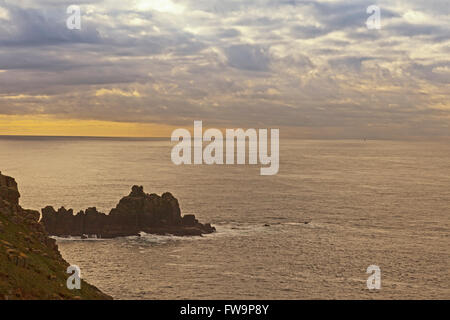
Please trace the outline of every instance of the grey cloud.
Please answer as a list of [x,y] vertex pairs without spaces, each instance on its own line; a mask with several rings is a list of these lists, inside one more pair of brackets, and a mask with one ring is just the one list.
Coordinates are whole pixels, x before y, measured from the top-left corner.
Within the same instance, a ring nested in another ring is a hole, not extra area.
[[260,46],[246,45],[235,45],[230,47],[226,48],[226,53],[228,60],[229,65],[232,67],[245,70],[254,71],[268,71],[269,67],[270,60],[267,48],[264,48]]
[[441,35],[445,36],[449,41],[450,37],[450,29],[442,27],[438,25],[424,24],[414,24],[402,22],[397,24],[388,26],[387,30],[391,32],[391,34],[396,35],[409,37],[420,36],[437,36]]
[[[309,8],[321,23],[326,26],[328,30],[340,30],[344,28],[348,28],[365,26],[365,23],[368,17],[366,10],[369,6],[374,4],[372,0],[359,0],[348,2],[341,1],[337,2],[304,1],[296,1],[294,0],[289,2],[293,5],[305,8]],[[400,15],[385,6],[380,5],[381,9],[382,18],[390,18],[397,17]]]
[[218,37],[221,38],[233,38],[241,35],[241,33],[239,30],[235,29],[223,29],[225,30],[220,30],[217,34]]
[[312,26],[306,26],[300,25],[298,26],[294,26],[292,29],[292,34],[295,38],[304,39],[308,39],[320,37],[320,36],[328,34],[332,30],[327,30],[323,28]]
[[370,57],[356,57],[349,56],[345,57],[333,58],[329,60],[329,64],[333,67],[340,70],[345,69],[349,69],[353,71],[360,71],[361,69],[362,64],[365,60],[366,61],[374,59]]
[[[430,64],[416,63],[412,63],[404,70],[413,76],[418,78],[440,83],[445,84],[450,84],[450,61],[440,61],[442,62],[437,62]],[[447,72],[442,74],[435,72],[435,68],[439,68],[440,67],[447,68]]]
[[7,8],[11,17],[12,25],[8,24],[0,24],[0,46],[28,46],[55,45],[67,43],[100,43],[102,40],[96,29],[90,24],[83,24],[82,30],[69,30],[66,26],[67,15],[65,6],[58,9],[52,8],[47,8],[40,10],[29,8],[22,8],[15,5],[8,5]]

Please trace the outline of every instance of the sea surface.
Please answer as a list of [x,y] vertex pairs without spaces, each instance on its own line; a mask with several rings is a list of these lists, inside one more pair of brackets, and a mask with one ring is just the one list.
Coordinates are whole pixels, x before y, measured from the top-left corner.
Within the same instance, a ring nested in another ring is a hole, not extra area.
[[[107,240],[58,239],[59,248],[65,259],[81,268],[82,277],[116,299],[373,299],[450,299],[450,143],[446,142],[284,140],[280,140],[280,172],[274,176],[260,176],[260,165],[208,166],[175,166],[170,159],[172,143],[166,139],[118,139],[18,137],[1,137],[0,142],[0,171],[16,178],[22,195],[21,206],[36,210],[51,205],[79,210],[94,206],[106,213],[136,184],[143,185],[146,192],[160,194],[169,190],[179,200],[183,214],[195,213],[201,222],[210,222],[217,227],[217,233],[201,237],[188,238],[148,235]],[[367,289],[367,267],[375,264],[381,268],[381,290]]]

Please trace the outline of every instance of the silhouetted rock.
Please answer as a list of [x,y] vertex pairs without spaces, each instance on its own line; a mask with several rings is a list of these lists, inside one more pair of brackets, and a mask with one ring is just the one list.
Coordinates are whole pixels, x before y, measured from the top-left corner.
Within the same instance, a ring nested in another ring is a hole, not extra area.
[[189,214],[190,215],[185,215],[182,220],[182,224],[186,226],[194,226],[197,222],[198,224],[197,218],[196,220],[195,215]]
[[197,236],[214,232],[215,228],[208,224],[200,224],[193,214],[182,217],[178,201],[171,193],[165,193],[161,196],[145,193],[142,186],[133,186],[129,195],[122,198],[117,205],[108,215],[98,212],[96,208],[88,208],[85,212],[81,211],[76,215],[72,215],[74,211],[61,208],[56,212],[53,207],[42,208],[42,223],[51,235],[60,236],[78,236],[95,235],[100,238],[111,238],[125,236],[137,235],[141,232],[156,234],[171,234],[181,236]]
[[7,176],[2,175],[0,170],[0,199],[2,199],[5,201],[9,202],[9,204],[17,206],[19,203],[20,194],[18,190],[17,184],[14,178]]

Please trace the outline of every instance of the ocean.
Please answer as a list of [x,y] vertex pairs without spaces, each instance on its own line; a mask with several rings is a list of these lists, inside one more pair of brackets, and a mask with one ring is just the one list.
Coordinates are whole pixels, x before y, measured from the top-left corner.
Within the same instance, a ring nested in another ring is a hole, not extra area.
[[[168,139],[63,138],[34,137],[0,137],[0,171],[16,178],[21,194],[21,205],[25,208],[40,209],[48,205],[82,210],[93,206],[106,213],[115,206],[121,197],[129,193],[132,185],[143,185],[146,193],[170,192],[179,200],[183,214],[194,213],[201,222],[210,222],[218,229],[215,234],[191,238],[149,235],[105,240],[99,239],[58,239],[59,248],[65,260],[80,267],[82,277],[116,299],[442,299],[450,299],[450,144],[446,142],[429,142],[357,140],[280,140],[280,169],[276,176],[260,176],[260,165],[205,165],[175,166],[170,159],[172,144]],[[379,266],[381,273],[381,289],[368,290],[366,269],[372,265]]]

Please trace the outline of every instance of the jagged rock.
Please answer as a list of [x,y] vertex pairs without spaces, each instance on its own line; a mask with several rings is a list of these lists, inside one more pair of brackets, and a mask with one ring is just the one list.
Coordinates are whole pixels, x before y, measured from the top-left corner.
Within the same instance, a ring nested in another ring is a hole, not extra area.
[[42,209],[42,217],[41,221],[45,228],[51,235],[62,236],[77,236],[96,235],[102,238],[111,238],[125,236],[137,235],[141,232],[160,234],[173,234],[183,236],[200,235],[214,232],[215,228],[208,224],[200,224],[193,214],[182,217],[178,200],[170,193],[165,193],[161,196],[154,194],[146,194],[142,186],[133,186],[129,195],[122,198],[117,205],[108,215],[98,212],[96,208],[88,208],[85,212],[81,211],[74,216],[73,211],[61,208],[56,212],[53,207],[46,207]]
[[20,194],[18,190],[17,184],[14,178],[2,175],[0,170],[0,199],[2,199],[8,202],[12,205],[18,206],[19,202]]
[[7,248],[14,248],[14,246],[10,243],[4,240],[0,240],[0,244]]
[[14,249],[9,249],[6,251],[8,259],[13,262],[16,266],[26,268],[28,265],[28,256],[25,254]]
[[51,274],[47,275],[47,278],[52,281],[56,279],[58,277],[54,276],[56,275]]
[[23,218],[28,222],[30,223],[37,222],[35,223],[39,222],[40,218],[40,214],[38,211],[32,210],[23,210],[22,213]]
[[183,225],[188,226],[194,226],[198,221],[195,217],[195,215],[189,214],[187,215],[185,215],[182,220]]

